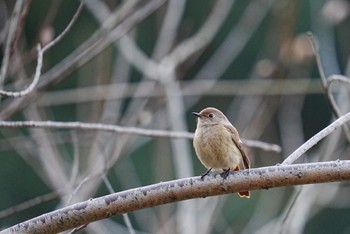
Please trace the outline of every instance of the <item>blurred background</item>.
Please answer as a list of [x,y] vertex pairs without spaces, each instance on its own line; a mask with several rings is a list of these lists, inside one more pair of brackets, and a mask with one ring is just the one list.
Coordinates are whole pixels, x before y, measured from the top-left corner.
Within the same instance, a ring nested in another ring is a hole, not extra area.
[[[325,75],[340,74],[350,77],[350,1],[344,0],[295,1],[257,0],[221,0],[217,1],[183,0],[153,0],[145,1],[85,0],[82,12],[70,31],[54,46],[45,53],[40,81],[33,93],[21,98],[2,97],[0,104],[0,120],[73,121],[112,124],[144,128],[195,132],[196,119],[190,114],[211,105],[222,110],[239,131],[243,138],[277,144],[283,148],[281,154],[256,148],[248,148],[253,168],[278,164],[304,142],[335,119],[321,80],[307,31],[311,31],[315,36]],[[99,131],[19,128],[0,128],[0,229],[73,203],[119,191],[169,180],[198,175],[206,171],[194,153],[191,140],[138,136]],[[348,183],[322,184],[254,191],[250,199],[242,199],[235,194],[180,202],[147,209],[89,224],[80,233],[337,233],[350,233],[350,188]],[[80,1],[0,0],[0,56],[2,63],[1,88],[8,91],[24,90],[32,81],[37,61],[36,44],[46,45],[65,29],[78,8]],[[298,160],[299,163],[345,159],[349,159],[349,143],[341,130],[337,130]],[[342,82],[333,82],[331,90],[341,114],[350,111],[350,84]],[[18,22],[9,26],[14,12],[18,12]],[[3,69],[6,53],[8,58],[6,76]],[[14,35],[8,47],[8,35],[12,28]]]

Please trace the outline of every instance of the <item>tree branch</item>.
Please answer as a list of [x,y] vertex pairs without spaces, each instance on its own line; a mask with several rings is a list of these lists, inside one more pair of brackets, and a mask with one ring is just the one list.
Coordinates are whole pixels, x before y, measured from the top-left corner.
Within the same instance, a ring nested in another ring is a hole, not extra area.
[[[134,134],[151,137],[159,137],[180,138],[184,138],[193,139],[194,134],[190,132],[182,131],[174,131],[164,130],[148,129],[133,127],[127,127],[115,125],[108,124],[94,123],[72,122],[41,121],[0,121],[0,128],[39,128],[48,128],[71,129],[76,129],[94,131],[100,130],[101,131],[107,131],[116,132],[124,134]],[[262,149],[266,151],[281,152],[281,148],[279,145],[267,143],[262,141],[245,139],[242,138],[242,140],[246,146],[258,148]]]
[[[119,40],[123,36],[140,22],[161,6],[166,0],[151,0],[142,7],[129,15],[118,24],[118,26],[113,29],[106,31],[105,27],[92,36],[86,42],[64,59],[58,64],[41,76],[41,81],[36,88],[36,90],[43,90],[53,83],[59,82],[75,69],[83,65],[115,41]],[[24,98],[19,98],[13,101],[0,112],[0,119],[5,119],[17,111],[25,106],[33,100],[34,96],[29,95]]]
[[344,124],[348,121],[350,121],[350,112],[348,112],[348,113],[342,116],[312,137],[302,145],[290,155],[281,163],[284,164],[291,164],[312,147],[315,145],[322,139],[331,133]]
[[228,194],[241,191],[266,189],[284,186],[308,184],[346,181],[350,181],[350,160],[349,160],[290,165],[265,167],[239,171],[232,171],[225,181],[219,176],[208,176],[202,181],[199,176],[170,181],[132,189],[89,200],[79,203],[42,215],[9,228],[0,232],[0,234],[7,233],[55,233],[74,228],[88,223],[117,215],[164,204],[196,198],[200,198]]
[[15,37],[19,20],[21,13],[22,6],[24,5],[24,1],[22,0],[17,0],[12,15],[9,27],[9,30],[5,47],[3,59],[0,71],[0,87],[1,87],[5,79],[9,62],[11,51],[11,45]]
[[[322,86],[326,94],[326,96],[332,111],[334,115],[338,118],[342,115],[339,108],[335,100],[331,91],[331,86],[334,81],[342,82],[346,84],[349,84],[349,79],[346,77],[339,75],[333,75],[327,78],[325,74],[325,72],[322,66],[321,57],[319,52],[317,46],[315,39],[312,33],[308,32],[309,39],[316,59],[316,63],[318,68],[321,80]],[[350,141],[350,131],[348,125],[347,126],[346,124],[342,126],[347,139],[349,143]]]
[[78,18],[82,10],[84,1],[82,0],[76,12],[70,22],[64,30],[52,41],[42,48],[40,44],[37,45],[37,50],[38,54],[37,63],[35,74],[32,83],[25,89],[21,91],[15,92],[0,90],[0,95],[2,95],[12,97],[21,97],[26,95],[33,91],[34,89],[37,85],[41,76],[41,71],[43,60],[43,56],[45,52],[59,42],[70,30]]

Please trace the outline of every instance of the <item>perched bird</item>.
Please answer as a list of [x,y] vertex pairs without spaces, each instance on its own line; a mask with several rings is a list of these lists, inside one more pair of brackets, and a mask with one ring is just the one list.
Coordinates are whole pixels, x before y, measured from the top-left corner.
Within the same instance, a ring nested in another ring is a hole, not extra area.
[[[193,142],[194,147],[197,155],[202,164],[209,170],[201,176],[202,180],[212,169],[221,169],[224,171],[220,174],[225,180],[231,170],[240,170],[240,163],[243,162],[243,167],[249,169],[250,167],[250,162],[238,132],[234,126],[229,121],[225,115],[219,110],[212,107],[208,107],[199,112],[192,112],[197,118],[197,126]],[[250,191],[238,192],[240,197],[250,197]]]

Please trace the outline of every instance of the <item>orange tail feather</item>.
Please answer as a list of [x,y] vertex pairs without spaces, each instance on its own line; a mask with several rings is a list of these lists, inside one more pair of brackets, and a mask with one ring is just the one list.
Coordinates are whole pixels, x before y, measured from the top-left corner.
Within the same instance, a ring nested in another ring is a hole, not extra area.
[[[250,198],[250,192],[248,191],[244,191],[242,192],[238,192],[238,195],[241,197]],[[239,171],[240,169],[239,165],[238,167],[237,165],[234,169],[234,171]]]
[[245,191],[243,192],[238,192],[238,195],[241,197],[250,198],[250,192],[249,191]]

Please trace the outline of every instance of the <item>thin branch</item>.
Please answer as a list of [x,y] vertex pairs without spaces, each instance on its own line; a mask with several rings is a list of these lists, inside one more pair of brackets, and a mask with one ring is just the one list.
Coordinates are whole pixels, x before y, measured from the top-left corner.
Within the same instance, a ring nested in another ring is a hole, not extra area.
[[331,103],[333,107],[337,117],[339,117],[341,114],[341,112],[333,97],[332,92],[331,86],[336,82],[341,82],[350,85],[350,79],[344,76],[340,75],[332,75],[328,78],[327,83],[327,87],[328,87],[326,91],[327,91],[327,95],[330,100]]
[[320,76],[323,88],[326,89],[327,85],[327,79],[325,73],[323,69],[320,55],[318,51],[318,47],[316,43],[315,39],[312,32],[308,32],[307,34],[311,44],[316,60],[316,62]]
[[[335,81],[339,81],[347,83],[349,83],[349,80],[339,75],[331,75],[333,76],[327,78],[325,74],[324,70],[322,66],[321,59],[317,46],[315,39],[312,33],[308,31],[308,36],[311,43],[312,47],[316,60],[317,65],[320,75],[322,85],[327,95],[326,96],[332,111],[334,115],[338,118],[342,115],[339,108],[332,94],[331,89],[331,84]],[[348,126],[347,125],[343,125],[343,127],[342,127],[348,141],[349,143],[350,141],[350,131]]]
[[83,229],[87,227],[87,224],[84,224],[80,226],[75,228],[71,231],[67,234],[72,234],[82,230]]
[[47,50],[49,49],[58,43],[71,29],[77,20],[83,8],[84,2],[84,0],[81,0],[80,4],[77,10],[73,16],[71,20],[65,29],[53,40],[44,47],[43,48],[43,53]]
[[41,75],[41,71],[43,58],[43,51],[41,48],[40,44],[38,44],[37,47],[38,54],[37,63],[35,74],[32,82],[26,89],[21,91],[15,92],[0,90],[0,95],[2,95],[12,97],[19,97],[24,96],[33,91],[39,81]]
[[193,133],[185,132],[175,132],[163,130],[152,130],[133,127],[125,127],[114,125],[95,123],[71,122],[66,122],[44,121],[0,121],[0,127],[17,128],[29,127],[32,128],[51,128],[70,129],[91,130],[96,131],[96,130],[116,132],[126,134],[135,134],[144,136],[155,137],[161,137],[182,138],[192,138]]
[[24,0],[17,0],[12,15],[9,27],[9,31],[8,34],[2,63],[0,77],[0,87],[1,87],[5,79],[7,71],[9,61],[11,52],[11,45],[15,36],[19,19],[21,14],[21,10],[24,3]]
[[[215,96],[232,96],[233,93],[236,96],[257,96],[262,95],[266,96],[273,95],[290,95],[313,94],[323,94],[324,92],[318,81],[313,79],[305,78],[300,78],[296,79],[276,80],[252,80],[247,83],[245,80],[219,80],[213,85],[211,80],[182,81],[178,81],[181,88],[181,94],[186,97],[204,96],[208,97]],[[127,98],[137,98],[164,97],[164,91],[153,81],[142,81],[135,83],[131,83],[119,82],[114,84],[102,85],[98,85],[87,87],[81,87],[56,91],[51,91],[47,92],[39,99],[35,102],[39,106],[52,106],[56,105],[84,103],[108,100],[117,100]],[[339,90],[335,89],[336,93]]]
[[168,55],[164,57],[160,63],[161,66],[165,66],[165,69],[173,69],[177,66],[185,61],[191,56],[204,48],[211,42],[222,25],[228,14],[231,8],[234,1],[219,1],[215,4],[214,8],[208,18],[198,32],[193,36],[184,41],[171,51]]
[[60,198],[60,192],[55,191],[44,195],[38,196],[34,198],[21,203],[16,205],[0,211],[0,219],[16,214],[22,211],[32,207],[36,206],[45,202],[50,201],[55,199]]
[[267,143],[262,141],[257,140],[253,140],[249,139],[241,138],[245,146],[253,148],[257,148],[265,151],[269,151],[277,153],[280,153],[282,151],[281,146],[280,146],[276,144]]
[[204,63],[200,71],[195,75],[194,80],[198,80],[209,79],[213,80],[213,84],[222,76],[230,65],[238,56],[247,45],[247,44],[259,27],[268,13],[275,0],[266,0],[262,1],[250,1],[249,4],[242,14],[239,20],[229,33],[225,39],[218,48],[208,60],[206,63]]
[[13,92],[0,90],[0,95],[2,95],[12,97],[19,97],[24,96],[32,92],[37,85],[39,81],[41,75],[41,71],[43,59],[43,54],[49,49],[60,41],[70,30],[76,21],[81,12],[84,2],[83,0],[82,0],[76,12],[70,22],[64,30],[52,41],[45,46],[45,47],[41,48],[40,44],[37,45],[38,56],[37,60],[37,64],[35,74],[32,83],[24,90],[17,92]]
[[[321,61],[321,57],[314,37],[312,33],[310,31],[308,34],[311,45],[316,59],[316,63],[319,71],[322,85],[327,95],[326,96],[330,105],[331,109],[335,116],[339,118],[341,115],[340,109],[339,109],[337,104],[331,92],[331,84],[336,80],[348,83],[348,80],[341,78],[340,79],[334,78],[331,77],[338,77],[338,75],[334,75],[330,77],[326,78],[326,77]],[[350,142],[350,133],[349,129],[347,125],[343,125],[342,127],[349,142]]]
[[[165,3],[166,0],[152,0],[134,12],[129,14],[127,18],[122,18],[122,22],[115,20],[110,21],[115,21],[120,24],[116,28],[106,31],[106,28],[104,27],[91,37],[82,45],[49,71],[42,75],[42,81],[38,85],[37,90],[43,90],[51,84],[55,82],[59,82],[64,79],[67,75],[77,68],[83,65],[103,50],[112,43],[118,40],[139,23]],[[5,108],[0,112],[0,119],[5,119],[12,114],[25,106],[33,100],[34,96],[28,96],[25,98],[20,98],[13,101]],[[125,11],[120,13],[124,15]],[[118,17],[116,16],[112,18]]]
[[266,167],[232,172],[228,178],[224,181],[220,176],[208,177],[202,181],[199,176],[170,181],[132,189],[85,201],[48,213],[16,225],[0,232],[0,234],[5,233],[16,233],[20,232],[31,233],[55,233],[80,226],[88,223],[118,215],[131,212],[142,209],[156,206],[190,199],[221,195],[250,190],[266,189],[284,186],[321,183],[346,181],[350,180],[350,160],[302,164]]
[[281,164],[282,165],[291,164],[312,147],[315,145],[322,139],[334,131],[345,123],[350,120],[350,112],[339,118],[331,124],[326,127],[308,140],[284,160]]
[[12,42],[11,49],[10,57],[13,54],[17,46],[19,40],[22,33],[25,22],[26,16],[27,16],[29,11],[29,7],[31,3],[31,0],[25,0],[22,8],[21,13],[20,20],[19,20],[16,34]]
[[[344,76],[338,75],[331,75],[327,80],[327,88],[326,90],[328,99],[337,118],[338,117],[339,118],[342,114],[333,96],[331,87],[334,82],[341,82],[349,85],[350,83],[350,79]],[[344,124],[343,127],[344,132],[348,140],[349,143],[350,141],[350,131],[348,125]]]
[[[48,128],[71,129],[87,130],[98,131],[96,130],[104,131],[108,131],[126,134],[135,134],[143,136],[152,137],[157,137],[180,138],[185,138],[192,139],[194,135],[193,133],[184,131],[178,131],[158,130],[146,129],[134,127],[126,127],[115,125],[96,123],[70,122],[43,121],[0,121],[0,128]],[[260,148],[264,150],[271,151],[280,152],[281,150],[279,146],[274,144],[265,143],[260,141],[252,140],[242,139],[246,146]]]

